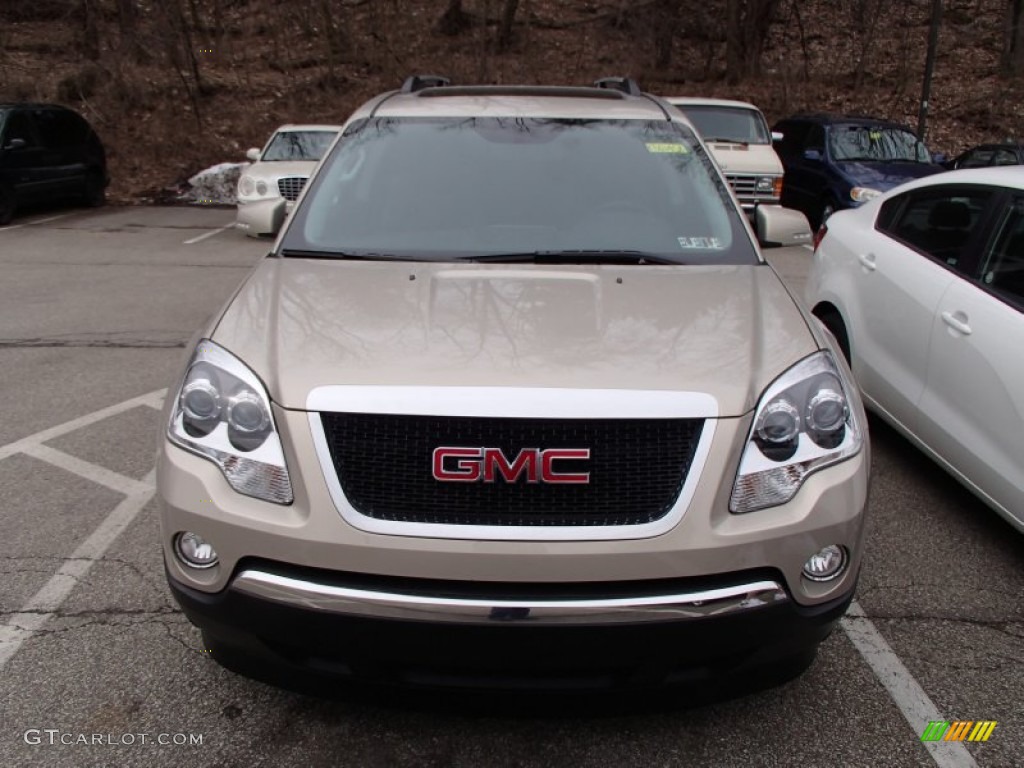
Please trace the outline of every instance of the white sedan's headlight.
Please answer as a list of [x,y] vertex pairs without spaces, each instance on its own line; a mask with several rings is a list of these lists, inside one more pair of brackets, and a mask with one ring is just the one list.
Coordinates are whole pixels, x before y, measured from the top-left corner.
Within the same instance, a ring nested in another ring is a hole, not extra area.
[[240,179],[238,185],[238,195],[241,197],[248,197],[252,196],[255,190],[255,181],[252,176],[244,175]]
[[732,513],[745,513],[786,503],[797,493],[807,475],[856,455],[863,445],[863,432],[848,398],[848,387],[830,352],[821,351],[799,362],[772,383],[761,397],[736,478],[730,504]]
[[215,343],[204,339],[198,344],[172,409],[167,434],[171,442],[216,464],[234,490],[245,495],[281,504],[290,504],[294,498],[279,436],[274,424],[268,395],[258,377],[236,357]]
[[861,187],[853,187],[850,192],[851,199],[856,202],[866,202],[882,194],[882,192],[873,188]]

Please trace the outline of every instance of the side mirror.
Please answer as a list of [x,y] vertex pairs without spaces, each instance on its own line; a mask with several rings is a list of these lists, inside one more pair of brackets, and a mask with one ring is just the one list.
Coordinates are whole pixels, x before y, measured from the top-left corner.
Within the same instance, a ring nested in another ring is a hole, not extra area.
[[28,145],[25,139],[19,138],[12,138],[4,148],[4,149],[9,150],[16,150],[24,148]]
[[773,143],[781,142],[784,138],[784,133],[777,131],[771,131],[771,139]]
[[251,148],[246,151],[246,158],[253,162],[258,162],[260,158],[260,150],[257,148]]
[[822,151],[815,149],[808,149],[804,151],[803,155],[805,159],[813,161],[822,161]]
[[802,212],[776,205],[761,205],[756,207],[755,220],[755,229],[760,244],[764,246],[788,246],[809,245],[812,241],[812,233],[806,217]]

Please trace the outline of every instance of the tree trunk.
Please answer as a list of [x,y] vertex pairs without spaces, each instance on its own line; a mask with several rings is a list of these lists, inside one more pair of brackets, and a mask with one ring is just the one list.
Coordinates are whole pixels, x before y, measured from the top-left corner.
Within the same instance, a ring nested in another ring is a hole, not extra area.
[[942,13],[942,0],[933,0],[929,38],[919,111],[917,131],[918,137],[921,141],[925,141],[927,126],[927,121],[932,77],[935,63]]
[[82,52],[86,59],[95,61],[99,59],[100,53],[98,21],[100,9],[96,7],[95,0],[81,0],[83,22]]
[[1017,76],[1024,73],[1024,0],[1008,0],[1004,16],[1003,35],[1003,49],[1001,59],[1001,65],[1002,73],[1007,76]]
[[507,50],[512,41],[514,20],[519,4],[519,0],[505,0],[496,40],[497,48],[498,52],[503,52]]
[[118,23],[119,33],[119,49],[122,55],[126,55],[132,62],[141,63],[149,59],[140,41],[139,34],[139,12],[135,0],[117,0]]
[[655,54],[655,67],[664,70],[671,66],[672,50],[677,28],[681,4],[675,0],[659,0],[656,5],[653,20],[655,27],[654,32]]
[[436,27],[437,31],[444,35],[453,36],[457,35],[467,30],[470,26],[470,21],[469,17],[465,12],[462,6],[462,0],[449,0],[448,6],[438,21]]
[[727,78],[730,83],[736,83],[745,78],[759,75],[762,53],[779,0],[728,0],[727,5],[726,52]]

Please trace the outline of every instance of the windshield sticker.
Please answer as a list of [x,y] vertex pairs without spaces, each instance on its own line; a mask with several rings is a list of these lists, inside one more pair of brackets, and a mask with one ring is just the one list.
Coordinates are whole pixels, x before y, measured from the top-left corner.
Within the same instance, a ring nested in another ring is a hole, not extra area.
[[880,141],[882,138],[882,132],[878,130],[874,130],[869,132],[869,139],[873,141]]
[[715,237],[678,237],[677,239],[681,249],[688,250],[692,249],[715,250],[723,250],[724,246],[719,238]]
[[688,148],[682,143],[649,143],[646,143],[647,152],[659,154],[689,154]]

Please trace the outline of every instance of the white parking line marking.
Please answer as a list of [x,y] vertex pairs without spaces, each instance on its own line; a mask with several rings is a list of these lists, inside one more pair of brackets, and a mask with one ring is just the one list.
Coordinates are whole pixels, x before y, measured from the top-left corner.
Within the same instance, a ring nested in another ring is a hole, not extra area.
[[125,495],[137,495],[153,489],[152,488],[132,478],[110,470],[105,467],[80,459],[74,456],[44,445],[35,445],[25,449],[23,453],[60,468]]
[[809,251],[813,252],[814,250],[815,249],[811,246],[803,243],[802,247]]
[[139,406],[156,407],[152,405],[156,398],[162,398],[166,390],[157,390],[108,407],[42,431],[0,447],[0,460],[60,436]]
[[74,589],[85,577],[97,561],[101,559],[111,545],[135,518],[152,497],[155,469],[143,479],[146,490],[127,496],[107,517],[100,525],[64,562],[53,577],[22,607],[21,611],[10,616],[0,627],[0,670],[16,654],[22,644],[46,625]]
[[183,241],[183,244],[194,244],[202,241],[234,227],[236,223],[232,222],[227,225],[191,239]]
[[[935,705],[869,619],[857,601],[853,601],[841,623],[842,628],[900,710],[917,737],[921,735],[929,722],[945,720],[939,713]],[[921,742],[929,751],[936,765],[942,768],[977,768],[977,764],[970,753],[961,742]]]
[[46,223],[70,216],[72,213],[66,213],[46,218],[30,221],[15,225],[11,225],[3,227],[0,227],[0,231],[8,231],[34,225]]

